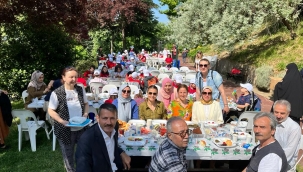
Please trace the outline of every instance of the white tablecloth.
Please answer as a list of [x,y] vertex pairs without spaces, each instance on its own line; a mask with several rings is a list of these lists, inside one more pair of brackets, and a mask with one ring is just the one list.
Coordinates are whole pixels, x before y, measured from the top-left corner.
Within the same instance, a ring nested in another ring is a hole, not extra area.
[[28,108],[43,108],[44,104],[45,101],[43,100],[38,100],[40,101],[33,102],[29,104],[28,103]]

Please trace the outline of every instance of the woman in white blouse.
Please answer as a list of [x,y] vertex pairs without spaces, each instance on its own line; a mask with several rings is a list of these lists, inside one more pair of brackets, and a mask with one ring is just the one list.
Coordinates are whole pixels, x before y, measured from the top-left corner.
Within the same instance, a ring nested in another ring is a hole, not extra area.
[[208,121],[213,121],[219,124],[221,124],[224,122],[223,119],[222,110],[219,102],[212,99],[212,88],[207,86],[203,88],[202,93],[202,99],[199,101],[194,102],[192,112],[192,120],[193,122]]

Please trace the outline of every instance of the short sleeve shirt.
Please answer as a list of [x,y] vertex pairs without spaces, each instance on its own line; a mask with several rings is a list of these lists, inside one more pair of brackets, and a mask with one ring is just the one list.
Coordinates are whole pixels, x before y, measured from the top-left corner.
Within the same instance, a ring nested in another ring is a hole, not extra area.
[[239,97],[236,103],[239,105],[245,105],[245,103],[251,104],[250,101],[251,95],[250,94],[248,95],[243,96],[243,95]]

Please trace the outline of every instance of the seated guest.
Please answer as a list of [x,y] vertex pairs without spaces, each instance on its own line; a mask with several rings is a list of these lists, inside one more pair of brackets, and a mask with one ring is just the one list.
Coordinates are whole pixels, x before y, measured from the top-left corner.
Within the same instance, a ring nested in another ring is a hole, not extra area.
[[134,71],[134,66],[132,65],[129,66],[129,71],[127,73],[125,77],[125,81],[128,82],[130,82],[129,79],[131,76],[131,75]]
[[289,102],[286,100],[278,100],[274,103],[273,107],[273,111],[278,123],[277,128],[276,126],[275,138],[279,143],[284,151],[288,164],[288,171],[293,168],[297,160],[300,145],[301,135],[301,129],[297,122],[293,121],[289,116],[291,110],[291,106]]
[[184,84],[182,84],[177,87],[178,98],[172,101],[169,106],[167,112],[168,110],[168,118],[172,117],[173,116],[178,116],[182,118],[187,121],[191,121],[192,111],[193,102],[187,99],[188,93],[188,87]]
[[196,92],[195,78],[192,78],[190,81],[190,85],[188,86],[188,90],[189,94],[195,94]]
[[101,70],[100,77],[109,77],[109,75],[108,68],[105,66],[103,66]]
[[160,93],[158,97],[158,100],[164,103],[166,110],[173,99],[174,100],[175,99],[174,94],[174,90],[172,84],[173,84],[172,80],[168,78],[164,78],[162,82],[162,86],[159,92]]
[[160,144],[158,149],[154,155],[153,155],[151,163],[149,168],[149,172],[186,172],[187,170],[187,163],[185,154],[186,152],[186,148],[188,144],[188,139],[192,132],[192,130],[189,130],[187,125],[186,123],[182,118],[178,117],[171,117],[167,122],[167,138]]
[[109,57],[107,61],[106,60],[106,65],[107,65],[109,69],[114,68],[116,65],[117,64],[113,62],[113,57]]
[[166,57],[165,62],[167,66],[167,68],[171,68],[172,67],[173,59],[171,56],[171,54],[167,54],[167,59]]
[[252,152],[252,156],[248,165],[242,172],[253,172],[257,171],[262,172],[286,172],[288,165],[287,160],[285,154],[278,141],[275,140],[274,136],[276,131],[277,121],[274,115],[270,113],[260,112],[254,117],[253,121],[254,128],[253,128],[255,135],[256,139],[261,143],[255,147]]
[[223,119],[221,107],[219,102],[212,99],[212,88],[207,86],[202,89],[202,99],[199,101],[194,102],[192,112],[192,121],[195,122],[206,121],[210,120],[214,121],[219,124],[221,124],[224,122]]
[[179,84],[180,86],[183,81],[182,76],[180,75],[176,75],[175,77],[175,81],[173,82],[174,90],[174,96],[176,100],[178,97],[177,89],[179,86]]
[[95,117],[98,123],[94,125],[84,132],[78,142],[76,152],[76,172],[91,171],[100,171],[109,172],[126,170],[130,170],[130,163],[131,159],[118,145],[118,135],[117,128],[118,130],[117,121],[117,110],[115,106],[111,104],[104,104],[100,106],[98,115]]
[[118,95],[118,90],[116,88],[112,88],[109,93],[110,96],[109,99],[104,102],[104,103],[108,103],[112,104],[115,98],[116,99]]
[[148,87],[147,92],[147,98],[139,107],[139,111],[140,119],[144,120],[151,119],[166,119],[167,113],[167,112],[162,101],[157,101],[158,89],[156,86],[152,85],[153,86]]
[[101,83],[105,85],[106,84],[108,84],[106,80],[105,82],[100,76],[100,71],[99,70],[95,70],[94,73],[94,78],[89,81],[89,86],[90,84],[90,83],[95,82]]
[[238,111],[244,111],[245,109],[246,108],[251,105],[250,98],[251,98],[251,94],[253,90],[253,86],[249,83],[244,83],[246,84],[240,84],[241,88],[240,91],[241,89],[241,96],[238,98],[237,94],[234,94],[234,95],[236,99],[237,107]]
[[142,90],[138,89],[139,90],[136,90],[134,94],[136,94],[134,96],[134,100],[135,100],[138,106],[141,106],[139,105],[145,101],[144,97],[143,99],[143,94]]
[[124,84],[119,88],[118,98],[113,101],[113,104],[117,107],[118,111],[118,119],[124,121],[128,122],[131,119],[139,119],[138,112],[138,107],[135,101],[135,100],[132,99],[130,95],[131,91],[131,89],[128,85]]
[[43,82],[44,78],[44,74],[41,72],[37,70],[32,73],[30,83],[29,83],[27,88],[28,96],[25,101],[25,108],[35,113],[36,116],[39,116],[40,121],[41,120],[45,120],[45,113],[42,108],[37,108],[39,109],[33,108],[28,108],[28,106],[31,102],[32,104],[32,99],[37,98],[39,99],[42,96],[46,94],[50,91],[51,86],[53,83],[53,81],[50,82],[48,86]]
[[9,97],[7,96],[8,92],[4,90],[0,90],[0,150],[8,149],[10,147],[5,144],[5,140],[9,134],[9,127],[11,126],[13,118],[11,113],[12,109],[11,103]]
[[119,64],[115,67],[114,74],[113,76],[116,78],[124,78],[125,76],[125,74],[123,70],[121,65]]
[[129,82],[136,82],[140,85],[141,84],[141,80],[139,78],[139,74],[137,72],[133,72],[129,78],[129,80],[128,78]]
[[92,78],[94,73],[95,67],[96,66],[91,65],[93,66],[90,66],[89,70],[85,71],[83,75],[84,79],[87,80],[88,78]]
[[87,86],[87,81],[90,81],[88,80],[86,81],[83,77],[79,76],[78,75],[77,82],[78,83],[84,84],[83,85],[85,89]]

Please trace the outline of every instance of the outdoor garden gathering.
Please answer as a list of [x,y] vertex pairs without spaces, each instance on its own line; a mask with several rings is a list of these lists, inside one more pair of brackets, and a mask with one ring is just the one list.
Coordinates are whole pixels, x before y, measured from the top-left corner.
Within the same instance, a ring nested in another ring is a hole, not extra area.
[[237,172],[236,171],[303,172],[303,141],[302,137],[303,95],[303,21],[302,0],[250,1],[233,0],[225,1],[195,0],[66,0],[31,1],[1,0],[0,5],[0,143],[0,171],[59,171],[77,172],[88,171],[148,171],[152,172],[211,171]]

